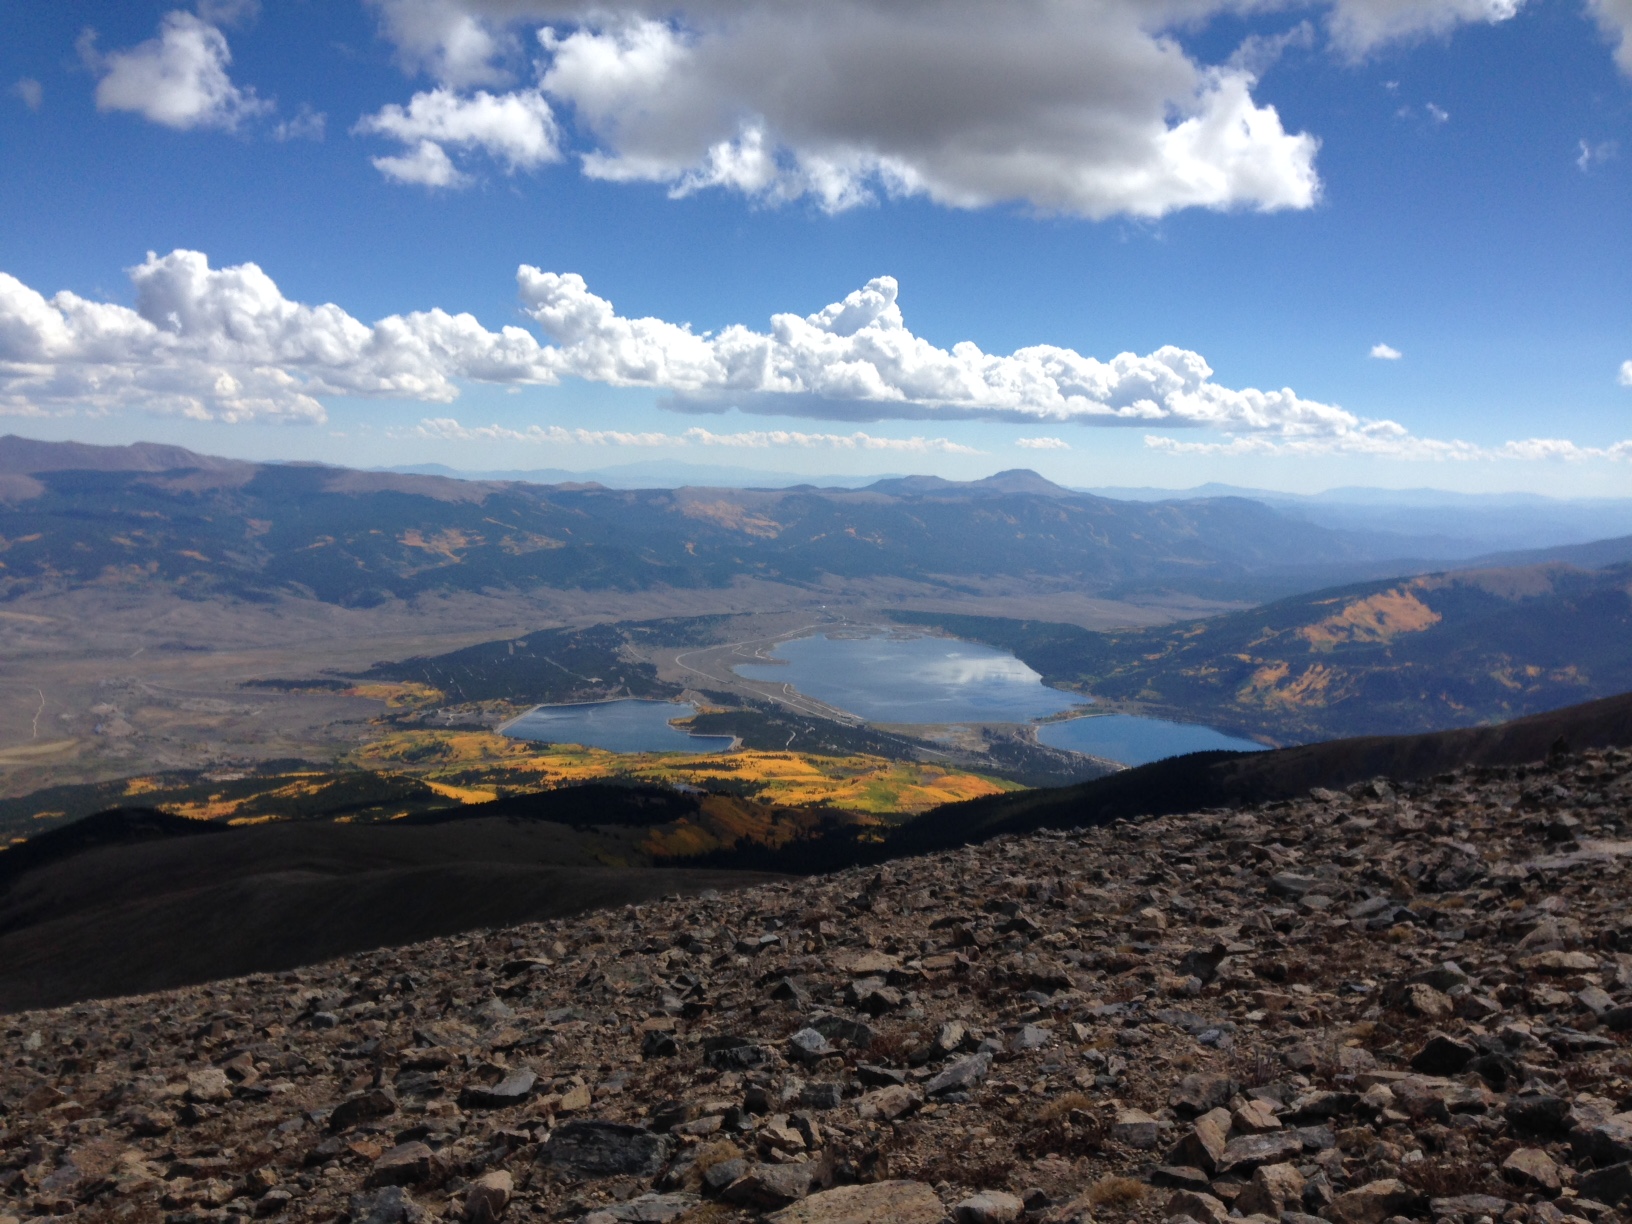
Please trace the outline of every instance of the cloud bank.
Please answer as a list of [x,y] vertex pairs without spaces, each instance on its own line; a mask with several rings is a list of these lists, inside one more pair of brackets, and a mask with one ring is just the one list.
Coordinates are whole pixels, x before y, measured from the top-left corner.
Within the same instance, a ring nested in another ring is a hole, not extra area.
[[[1316,137],[1287,129],[1276,109],[1252,97],[1259,75],[1280,53],[1314,44],[1307,21],[1277,35],[1251,37],[1223,63],[1208,64],[1185,50],[1173,34],[1242,9],[1231,0],[812,0],[371,0],[404,68],[431,76],[439,88],[415,95],[407,109],[440,92],[525,81],[517,92],[577,137],[573,150],[585,175],[613,181],[662,184],[676,197],[721,188],[769,205],[805,198],[834,213],[887,196],[921,196],[957,209],[1015,202],[1041,211],[1091,217],[1157,217],[1184,208],[1275,210],[1310,208],[1320,197]],[[1302,7],[1322,13],[1330,47],[1344,60],[1360,61],[1386,46],[1514,18],[1526,0],[1328,0]],[[473,179],[447,156],[484,150],[422,134],[406,138],[399,157],[379,159],[383,172],[400,180],[456,187]],[[1588,0],[1622,67],[1632,74],[1632,0]],[[402,165],[442,166],[448,170],[402,173]]]
[[[1362,454],[1408,458],[1627,458],[1627,445],[1594,449],[1542,438],[1495,449],[1418,437],[1396,421],[1367,419],[1292,391],[1224,387],[1200,354],[1173,346],[1101,359],[1047,344],[991,355],[969,340],[943,350],[909,330],[893,278],[882,276],[813,314],[775,314],[764,332],[737,323],[710,334],[660,319],[623,317],[577,275],[521,266],[516,276],[521,306],[546,338],[514,325],[491,331],[472,315],[433,308],[363,323],[336,305],[295,303],[254,263],[214,269],[202,253],[178,250],[131,267],[135,307],[89,300],[66,290],[50,297],[0,272],[0,413],[30,414],[139,409],[200,419],[321,422],[325,395],[451,403],[465,381],[516,387],[556,384],[565,378],[666,392],[673,407],[696,412],[741,411],[828,420],[983,420],[1025,425],[1129,426],[1222,434],[1224,441],[1181,441],[1155,434],[1150,444],[1174,453]],[[698,428],[678,435],[688,445],[922,447],[963,454],[947,439],[879,439],[867,434],[808,434],[779,430],[721,434]],[[1066,447],[1058,436],[1036,436],[1017,444],[1037,449]],[[1632,384],[1632,362],[1619,375]]]
[[[1315,138],[1286,130],[1275,108],[1254,101],[1255,74],[1242,63],[1208,66],[1189,57],[1165,30],[1196,15],[1185,5],[1162,9],[1126,0],[940,0],[931,10],[923,0],[824,0],[821,5],[770,0],[726,4],[703,0],[672,6],[625,0],[608,5],[377,0],[384,31],[406,65],[434,76],[438,87],[364,118],[358,130],[394,137],[405,147],[380,169],[400,181],[431,181],[401,172],[399,162],[436,165],[436,155],[494,150],[477,142],[458,146],[428,131],[393,131],[395,113],[476,99],[469,87],[520,74],[532,82],[508,95],[573,124],[582,172],[599,179],[663,184],[675,197],[719,187],[768,204],[806,198],[835,213],[885,196],[920,196],[960,209],[1015,202],[1051,212],[1099,218],[1119,214],[1153,218],[1186,207],[1269,210],[1309,208],[1319,195]],[[518,52],[517,31],[529,31],[536,63]],[[461,186],[470,174],[437,174],[433,186]]]
[[872,435],[859,431],[848,434],[808,433],[782,430],[737,432],[724,435],[695,426],[676,435],[662,432],[631,432],[533,425],[521,430],[496,425],[466,427],[454,418],[425,418],[412,430],[413,436],[454,441],[499,441],[523,443],[650,447],[680,447],[691,445],[755,449],[790,448],[976,455],[984,452],[945,438],[895,438]]

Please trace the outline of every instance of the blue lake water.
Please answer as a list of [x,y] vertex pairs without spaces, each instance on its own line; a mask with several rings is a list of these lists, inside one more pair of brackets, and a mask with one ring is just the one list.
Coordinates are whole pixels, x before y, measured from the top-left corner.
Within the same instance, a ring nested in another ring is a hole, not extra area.
[[1098,715],[1042,725],[1037,731],[1037,739],[1047,746],[1088,754],[1132,766],[1183,754],[1208,750],[1261,751],[1264,746],[1252,741],[1228,736],[1209,727],[1127,715]]
[[1037,672],[1007,652],[982,645],[944,638],[888,636],[867,637],[819,635],[780,643],[772,653],[784,663],[742,664],[733,669],[746,679],[790,684],[798,691],[872,722],[929,724],[971,722],[1025,722],[1086,704],[1088,699],[1044,686]]
[[[791,684],[796,690],[875,723],[937,724],[977,722],[1028,722],[1092,703],[1090,698],[1045,687],[1039,674],[1007,651],[953,639],[880,633],[874,636],[819,635],[780,643],[772,653],[781,663],[738,665],[734,670],[746,679]],[[1263,746],[1201,726],[1126,715],[1099,715],[1039,726],[1038,739],[1047,745],[1132,765],[1203,750],[1259,751]]]
[[503,733],[517,739],[556,744],[576,744],[619,752],[647,752],[668,751],[707,753],[724,751],[731,746],[732,736],[694,736],[669,724],[669,720],[695,714],[695,707],[671,702],[629,699],[606,702],[536,707],[510,724]]

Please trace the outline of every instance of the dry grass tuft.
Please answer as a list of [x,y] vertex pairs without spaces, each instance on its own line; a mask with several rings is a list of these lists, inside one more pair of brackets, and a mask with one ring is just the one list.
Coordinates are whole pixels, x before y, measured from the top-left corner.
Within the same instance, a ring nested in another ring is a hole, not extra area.
[[1086,1094],[1079,1092],[1069,1092],[1046,1103],[1037,1113],[1037,1121],[1045,1124],[1065,1119],[1074,1109],[1090,1113],[1094,1103]]
[[693,1167],[700,1176],[710,1168],[743,1155],[742,1151],[730,1140],[720,1140],[706,1144],[700,1148]]
[[1094,1207],[1113,1209],[1125,1209],[1134,1207],[1143,1202],[1149,1191],[1145,1184],[1135,1179],[1116,1175],[1108,1175],[1095,1182],[1085,1194],[1089,1202]]

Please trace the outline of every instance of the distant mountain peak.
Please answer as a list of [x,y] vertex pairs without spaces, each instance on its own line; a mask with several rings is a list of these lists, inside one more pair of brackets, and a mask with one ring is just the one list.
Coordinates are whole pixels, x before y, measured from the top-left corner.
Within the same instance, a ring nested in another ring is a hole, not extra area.
[[124,446],[99,445],[69,441],[58,442],[30,439],[14,435],[0,436],[0,474],[22,475],[58,471],[119,471],[158,472],[180,470],[199,470],[216,471],[247,466],[244,461],[201,455],[179,446],[142,442]]
[[1082,495],[1048,480],[1030,469],[1009,469],[975,481],[952,481],[937,476],[917,475],[880,480],[866,487],[870,491],[900,495],[953,495],[1025,494],[1076,499]]

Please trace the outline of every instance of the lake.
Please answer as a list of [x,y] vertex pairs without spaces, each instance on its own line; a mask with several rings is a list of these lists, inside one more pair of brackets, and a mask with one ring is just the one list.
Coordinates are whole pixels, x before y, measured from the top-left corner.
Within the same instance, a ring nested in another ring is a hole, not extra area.
[[[930,724],[989,722],[1025,723],[1091,704],[1091,698],[1046,687],[1038,673],[1007,651],[953,639],[882,632],[871,635],[826,634],[780,642],[771,653],[783,663],[743,664],[733,669],[744,678],[792,685],[798,691],[875,723]],[[1263,746],[1201,726],[1126,715],[1100,715],[1044,724],[1037,729],[1040,743],[1132,765],[1203,750],[1257,751]]]
[[727,750],[733,741],[730,736],[694,736],[670,725],[669,720],[694,715],[696,708],[687,704],[651,700],[629,699],[604,702],[536,707],[510,724],[503,733],[514,738],[553,744],[575,744],[618,752],[664,752],[712,753]]
[[1217,750],[1240,751],[1263,751],[1263,744],[1226,735],[1209,727],[1127,715],[1096,715],[1046,724],[1037,729],[1037,739],[1047,746],[1088,754],[1132,766],[1193,752]]
[[874,723],[934,724],[981,722],[1026,722],[1087,704],[1088,699],[1044,686],[1039,674],[1008,652],[978,644],[937,637],[880,634],[875,636],[819,635],[779,643],[772,656],[785,662],[737,665],[734,670],[746,679],[791,684],[796,690]]

